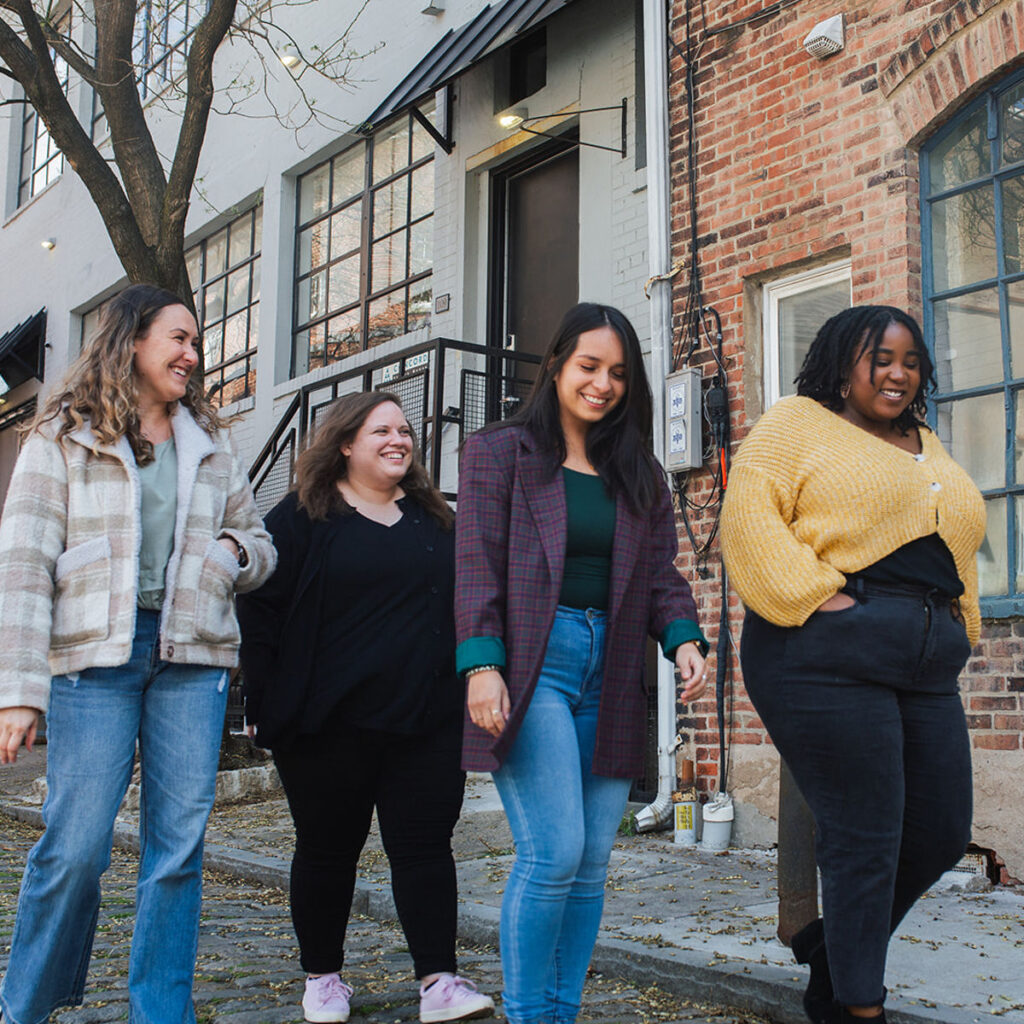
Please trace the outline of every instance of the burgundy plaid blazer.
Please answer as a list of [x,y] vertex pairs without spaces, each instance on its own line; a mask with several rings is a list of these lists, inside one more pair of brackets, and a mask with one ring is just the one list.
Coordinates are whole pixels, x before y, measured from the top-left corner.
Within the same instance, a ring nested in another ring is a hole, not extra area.
[[[461,463],[456,534],[456,579],[455,606],[457,643],[476,637],[496,638],[503,643],[506,655],[505,679],[513,706],[506,728],[496,740],[465,717],[463,768],[488,772],[498,767],[510,749],[539,678],[561,588],[567,533],[567,514],[562,474],[550,475],[548,461],[525,428],[511,427],[473,436],[466,442]],[[659,501],[647,516],[636,516],[619,495],[617,502],[608,612],[609,622],[593,772],[606,776],[635,778],[643,769],[646,704],[644,677],[646,635],[657,638],[673,619],[697,620],[696,607],[688,585],[673,565],[679,548],[668,486],[663,485]]]

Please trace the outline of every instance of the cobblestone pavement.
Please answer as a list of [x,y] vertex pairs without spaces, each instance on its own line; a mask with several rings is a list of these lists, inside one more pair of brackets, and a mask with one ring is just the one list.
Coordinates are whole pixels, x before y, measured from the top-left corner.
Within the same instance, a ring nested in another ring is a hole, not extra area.
[[[301,979],[285,894],[279,890],[241,882],[223,875],[207,874],[196,981],[197,1024],[278,1024],[300,1020]],[[55,1012],[50,1024],[101,1024],[127,1019],[127,961],[132,921],[135,856],[115,849],[111,867],[104,879],[103,905],[84,1007]],[[348,932],[346,980],[356,988],[351,1021],[378,1024],[404,1024],[418,1019],[418,1001],[402,933],[395,927],[361,917],[353,921]],[[667,1024],[764,1024],[763,1019],[712,1007],[691,1005],[654,988],[642,990],[615,979],[595,976],[588,980],[582,1021],[592,1024]],[[7,819],[0,820],[0,972],[5,969],[24,857],[39,831]],[[492,995],[500,989],[500,966],[493,948],[460,948],[460,971]]]

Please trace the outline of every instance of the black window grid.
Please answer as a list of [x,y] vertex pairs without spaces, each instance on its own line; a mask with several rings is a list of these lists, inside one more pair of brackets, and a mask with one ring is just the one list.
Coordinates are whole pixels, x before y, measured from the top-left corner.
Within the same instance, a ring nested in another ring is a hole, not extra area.
[[[373,180],[375,135],[355,145],[362,147],[363,173],[362,192],[333,201],[336,155],[300,177],[296,219],[296,280],[294,292],[294,320],[291,376],[327,365],[429,323],[432,266],[411,273],[414,228],[429,229],[434,207],[413,217],[413,181],[415,173],[434,162],[433,149],[417,156],[415,146],[422,130],[409,113],[403,115],[408,130],[404,165],[392,173]],[[393,228],[374,238],[374,196],[405,179],[407,183],[404,212]],[[404,273],[375,288],[373,269],[374,246],[404,233],[405,237],[401,256]],[[329,305],[331,269],[351,259],[358,259],[358,297],[333,307]],[[301,190],[304,182],[326,166],[328,207],[305,221],[301,219]],[[358,246],[334,251],[333,220],[339,213],[358,207],[360,226]],[[312,258],[309,268],[300,271],[302,234],[318,224],[326,224],[326,259],[318,263]],[[313,317],[300,301],[306,281],[312,291],[314,280],[322,274],[323,308]],[[355,337],[330,338],[329,326],[334,320],[353,322]],[[393,297],[396,301],[390,308],[397,311],[390,321],[386,310],[375,318],[373,308]],[[394,121],[380,131],[386,132],[395,126]]]

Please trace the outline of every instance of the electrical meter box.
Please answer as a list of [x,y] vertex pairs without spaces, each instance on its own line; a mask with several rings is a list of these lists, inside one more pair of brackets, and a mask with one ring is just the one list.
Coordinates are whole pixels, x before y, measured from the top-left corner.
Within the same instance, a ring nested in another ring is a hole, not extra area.
[[665,378],[665,469],[670,473],[681,472],[702,467],[703,453],[701,435],[701,391],[702,371],[698,368],[687,368],[671,374]]

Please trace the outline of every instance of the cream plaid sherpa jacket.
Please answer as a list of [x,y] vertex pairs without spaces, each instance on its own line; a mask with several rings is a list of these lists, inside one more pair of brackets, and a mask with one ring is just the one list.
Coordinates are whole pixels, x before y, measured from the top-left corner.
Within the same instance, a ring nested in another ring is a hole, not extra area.
[[[0,522],[0,707],[23,706],[47,709],[51,675],[125,664],[130,658],[135,624],[141,525],[141,494],[135,458],[125,437],[113,446],[99,444],[87,425],[56,442],[56,425],[50,422],[27,439],[16,466]],[[255,506],[247,477],[232,450],[225,430],[209,436],[180,404],[171,420],[177,453],[178,495],[174,548],[167,570],[160,630],[160,657],[171,662],[229,667],[236,664],[240,635],[234,607],[234,592],[254,589],[272,574],[277,554]],[[249,554],[244,570],[217,540],[231,536]]]

